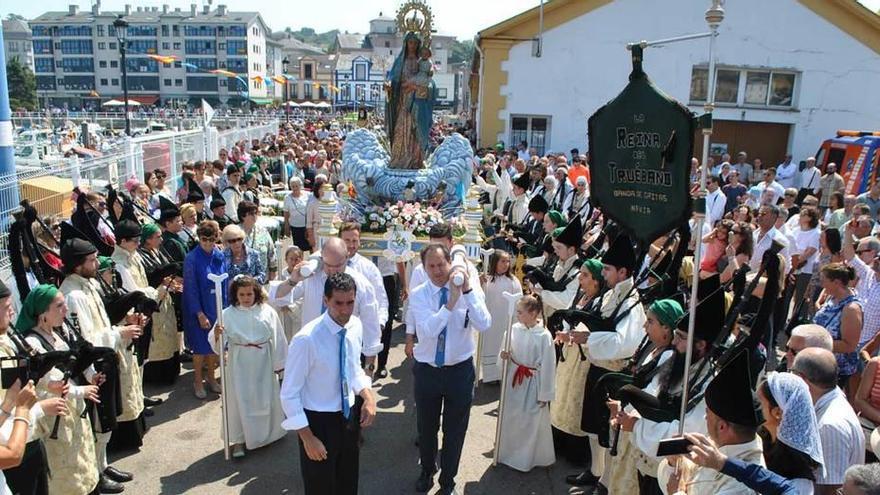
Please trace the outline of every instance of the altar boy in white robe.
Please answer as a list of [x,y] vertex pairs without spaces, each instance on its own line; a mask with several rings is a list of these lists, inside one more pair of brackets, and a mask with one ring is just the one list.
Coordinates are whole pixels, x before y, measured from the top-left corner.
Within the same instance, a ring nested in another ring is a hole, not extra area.
[[537,466],[549,466],[555,462],[554,444],[550,420],[549,402],[555,399],[555,372],[556,356],[552,336],[539,319],[542,311],[542,304],[536,297],[528,295],[520,299],[516,308],[517,323],[509,329],[510,351],[502,349],[499,354],[500,360],[509,360],[505,385],[506,389],[501,427],[501,433],[498,458],[500,462],[520,471],[526,472]]
[[268,304],[264,304],[266,297],[253,277],[242,275],[233,278],[229,292],[231,305],[223,310],[223,326],[217,325],[209,333],[208,339],[215,354],[221,352],[220,336],[225,332],[227,344],[226,377],[225,392],[228,396],[229,443],[233,444],[233,457],[241,458],[245,455],[244,446],[251,450],[267,445],[285,436],[286,432],[281,426],[284,416],[280,400],[280,387],[276,375],[283,371],[287,354],[287,342],[281,322],[275,310]]

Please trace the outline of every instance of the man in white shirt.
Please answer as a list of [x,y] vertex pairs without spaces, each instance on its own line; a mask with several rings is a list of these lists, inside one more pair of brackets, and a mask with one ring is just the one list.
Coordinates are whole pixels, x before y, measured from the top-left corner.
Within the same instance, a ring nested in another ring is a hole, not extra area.
[[805,168],[799,172],[799,181],[798,179],[799,191],[798,199],[795,203],[799,204],[808,195],[818,196],[820,188],[821,171],[815,166],[816,159],[813,157],[808,157],[805,162]]
[[[410,307],[415,319],[418,342],[414,351],[415,363],[413,367],[415,400],[418,421],[421,473],[416,483],[416,491],[426,493],[433,485],[438,445],[437,437],[442,413],[443,441],[439,495],[451,495],[455,493],[455,479],[467,429],[475,379],[475,370],[472,357],[475,350],[474,330],[481,332],[487,330],[492,322],[480,285],[472,285],[466,268],[459,265],[453,266],[450,251],[443,244],[432,244],[422,249],[421,258],[428,280],[417,288],[411,296]],[[452,280],[460,276],[464,283],[458,287]]]
[[785,189],[780,183],[776,181],[776,169],[771,167],[763,172],[763,181],[758,184],[758,188],[762,196],[767,191],[772,191],[772,196],[770,199],[770,204],[777,204],[780,198],[784,195]]
[[[362,275],[368,280],[374,291],[378,306],[378,322],[381,327],[377,330],[381,336],[383,351],[387,350],[390,345],[390,333],[386,337],[384,328],[389,316],[388,308],[389,304],[382,275],[376,265],[370,260],[358,253],[360,246],[360,225],[355,222],[347,222],[340,227],[339,235],[346,245],[348,257],[347,265]],[[368,367],[368,372],[374,373],[376,369]]]
[[299,270],[306,262],[298,264],[288,280],[270,289],[269,297],[272,305],[278,307],[290,305],[302,298],[302,321],[307,322],[319,317],[326,309],[323,302],[324,284],[327,278],[334,273],[344,272],[352,276],[357,286],[354,314],[362,321],[363,333],[362,352],[365,357],[364,364],[368,371],[375,365],[376,356],[382,349],[378,304],[374,290],[369,281],[352,267],[347,266],[348,253],[344,242],[338,238],[329,238],[321,249],[321,268],[304,280]]
[[725,211],[727,202],[727,198],[721,189],[720,180],[718,176],[713,174],[708,177],[707,182],[707,187],[708,193],[706,197],[706,221],[710,227],[714,227],[715,223],[723,218]]
[[865,438],[858,418],[843,392],[837,387],[838,367],[834,353],[827,350],[816,348],[807,348],[798,353],[792,366],[792,372],[799,376],[807,383],[815,408],[824,461],[824,469],[817,470],[814,487],[816,495],[832,495],[843,485],[845,472],[849,466],[863,464],[865,459]]
[[234,223],[238,223],[237,208],[242,199],[242,193],[239,187],[239,180],[241,176],[241,171],[234,165],[230,165],[227,169],[228,186],[221,191],[222,196],[226,203],[227,207],[227,213]]
[[[780,253],[784,256],[786,260],[790,260],[788,242],[785,236],[774,227],[779,216],[779,208],[775,205],[763,205],[759,208],[756,220],[759,228],[754,231],[753,236],[754,245],[753,254],[750,260],[749,264],[752,270],[756,272],[760,266],[765,252],[770,249],[774,241],[778,242],[784,246]],[[787,270],[787,266],[782,269]]]
[[785,188],[797,188],[799,175],[798,166],[797,164],[793,163],[791,154],[786,154],[783,162],[776,166],[776,180]]
[[371,389],[371,380],[360,367],[362,328],[360,320],[354,314],[357,285],[349,274],[338,272],[329,276],[324,284],[322,303],[328,309],[304,326],[292,339],[288,351],[280,397],[286,418],[282,423],[283,429],[296,431],[299,437],[300,465],[306,495],[343,494],[354,494],[358,493],[359,447],[360,427],[370,427],[375,417],[376,405]]

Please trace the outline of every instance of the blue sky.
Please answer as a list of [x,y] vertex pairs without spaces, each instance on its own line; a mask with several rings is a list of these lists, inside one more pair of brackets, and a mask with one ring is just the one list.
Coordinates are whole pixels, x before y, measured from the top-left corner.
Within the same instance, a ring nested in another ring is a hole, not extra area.
[[[337,28],[351,32],[367,32],[369,19],[377,17],[380,11],[392,17],[402,0],[323,0],[316,2],[301,0],[282,2],[275,0],[214,0],[214,5],[224,3],[232,10],[256,10],[262,13],[265,20],[273,30],[282,30],[286,27],[297,29],[304,26],[312,27],[321,32]],[[478,31],[539,4],[539,0],[427,0],[434,13],[436,28],[440,33],[454,35],[461,39],[472,38]],[[0,15],[5,18],[8,13],[15,13],[30,19],[48,10],[67,10],[69,4],[78,2],[82,10],[90,8],[90,1],[64,0],[42,0],[27,2],[17,2],[13,0],[3,0],[0,4]],[[125,4],[162,7],[163,2],[186,11],[193,1],[201,6],[203,0],[102,0],[103,10],[123,10]],[[874,12],[880,9],[880,0],[859,0]],[[709,5],[708,0],[696,0],[695,5]]]

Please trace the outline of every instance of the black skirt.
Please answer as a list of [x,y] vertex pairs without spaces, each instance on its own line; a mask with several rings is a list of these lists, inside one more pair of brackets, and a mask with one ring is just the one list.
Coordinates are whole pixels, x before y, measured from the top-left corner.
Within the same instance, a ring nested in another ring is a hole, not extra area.
[[581,429],[585,432],[597,435],[601,446],[605,447],[609,447],[609,428],[610,412],[606,404],[603,394],[598,393],[596,384],[600,378],[611,371],[593,364],[591,364],[584,387],[584,397],[581,421]]
[[554,449],[557,454],[576,466],[583,466],[587,465],[589,445],[587,437],[572,435],[556,428],[552,426],[552,434],[554,442]]
[[17,467],[4,470],[7,485],[14,495],[48,495],[48,477],[49,471],[47,458],[44,446],[40,440],[27,442],[21,462]]
[[114,429],[109,443],[107,448],[108,452],[113,452],[133,450],[139,449],[143,444],[143,437],[148,429],[143,414],[142,414],[132,421],[118,422],[116,429]]
[[158,385],[173,385],[180,374],[180,355],[176,352],[171,358],[160,361],[149,361],[144,365],[143,374],[143,382]]

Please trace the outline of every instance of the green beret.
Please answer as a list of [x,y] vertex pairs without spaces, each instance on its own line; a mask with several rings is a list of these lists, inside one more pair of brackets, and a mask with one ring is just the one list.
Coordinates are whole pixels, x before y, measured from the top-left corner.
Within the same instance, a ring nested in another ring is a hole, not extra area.
[[551,210],[547,215],[549,216],[551,221],[558,227],[566,227],[567,223],[564,217],[560,212],[555,210]]
[[260,172],[259,167],[255,166],[252,166],[248,168],[246,172],[249,174],[255,174]]
[[[229,165],[226,170],[226,171],[227,176],[233,174],[240,173],[240,168],[236,165]],[[244,162],[240,162],[238,163],[242,163]]]
[[564,226],[560,226],[553,230],[552,234],[551,232],[551,237],[555,239],[556,238],[564,232],[565,228]]
[[250,181],[250,180],[254,178],[254,174],[253,174],[249,172],[243,175],[243,182],[246,183]]
[[41,284],[32,289],[23,303],[17,320],[15,326],[18,331],[23,332],[36,327],[39,315],[43,314],[60,291],[56,286],[49,284]]
[[648,310],[653,313],[661,324],[672,329],[674,329],[679,321],[684,316],[684,312],[681,306],[677,301],[670,299],[661,299],[655,301],[649,306]]
[[258,165],[263,162],[264,158],[261,156],[255,156],[254,158],[253,156],[252,163],[255,163],[253,164]]
[[586,260],[581,266],[582,268],[586,268],[597,281],[602,279],[602,273],[603,265],[601,261],[597,259],[592,258]]
[[105,256],[98,256],[99,268],[98,267],[99,272],[105,271],[113,266],[114,262],[113,262],[111,257]]
[[161,231],[159,225],[155,223],[147,223],[142,226],[141,235],[141,241],[142,243],[151,237],[156,233]]

